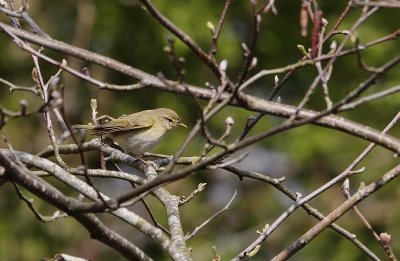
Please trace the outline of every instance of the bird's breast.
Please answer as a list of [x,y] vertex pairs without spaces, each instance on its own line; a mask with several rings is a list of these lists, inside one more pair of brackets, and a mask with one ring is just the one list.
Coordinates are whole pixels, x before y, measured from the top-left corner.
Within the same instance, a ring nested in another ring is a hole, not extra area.
[[150,150],[157,145],[160,140],[165,133],[166,132],[154,132],[151,128],[144,130],[130,131],[119,133],[115,133],[111,138],[124,148],[126,150],[131,153],[137,154],[141,154],[145,152]]

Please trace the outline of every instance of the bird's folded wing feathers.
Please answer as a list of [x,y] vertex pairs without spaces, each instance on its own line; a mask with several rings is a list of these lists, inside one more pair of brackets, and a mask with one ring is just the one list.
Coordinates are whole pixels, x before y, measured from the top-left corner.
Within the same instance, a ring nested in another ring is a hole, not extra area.
[[106,123],[103,125],[96,125],[92,130],[93,134],[98,135],[102,135],[104,134],[117,132],[124,131],[134,130],[139,129],[148,128],[152,126],[154,121],[151,119],[139,119],[131,118],[127,119],[127,117],[121,117],[119,118]]

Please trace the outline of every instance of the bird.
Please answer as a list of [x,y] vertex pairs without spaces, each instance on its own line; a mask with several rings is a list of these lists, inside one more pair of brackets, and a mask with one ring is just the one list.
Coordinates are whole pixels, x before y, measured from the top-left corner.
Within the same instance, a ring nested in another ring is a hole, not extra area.
[[188,127],[182,123],[180,118],[176,112],[167,108],[157,108],[157,109],[141,111],[133,114],[120,116],[119,118],[113,119],[103,124],[75,125],[71,126],[75,130],[89,130],[94,135],[109,138],[113,140],[127,152],[136,155],[140,155],[153,149],[170,130],[178,126]]

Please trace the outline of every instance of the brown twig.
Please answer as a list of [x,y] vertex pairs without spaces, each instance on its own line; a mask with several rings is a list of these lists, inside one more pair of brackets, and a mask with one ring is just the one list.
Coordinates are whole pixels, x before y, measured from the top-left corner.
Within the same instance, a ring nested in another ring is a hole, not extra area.
[[158,11],[154,6],[149,0],[139,0],[145,6],[147,11],[167,29],[182,41],[209,67],[218,78],[221,76],[218,65],[214,61],[214,60],[209,57],[189,36],[176,26]]
[[233,1],[234,0],[226,0],[225,3],[224,7],[220,16],[217,27],[213,32],[211,46],[210,50],[208,55],[215,58],[217,51],[219,37],[222,30],[222,27],[224,23],[227,12],[229,8]]

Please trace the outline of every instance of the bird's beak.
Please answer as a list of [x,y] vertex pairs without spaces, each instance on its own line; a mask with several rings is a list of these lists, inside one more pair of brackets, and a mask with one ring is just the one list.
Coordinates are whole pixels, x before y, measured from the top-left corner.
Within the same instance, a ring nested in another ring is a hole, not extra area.
[[178,125],[182,126],[186,128],[188,127],[184,124],[180,122],[179,121]]

